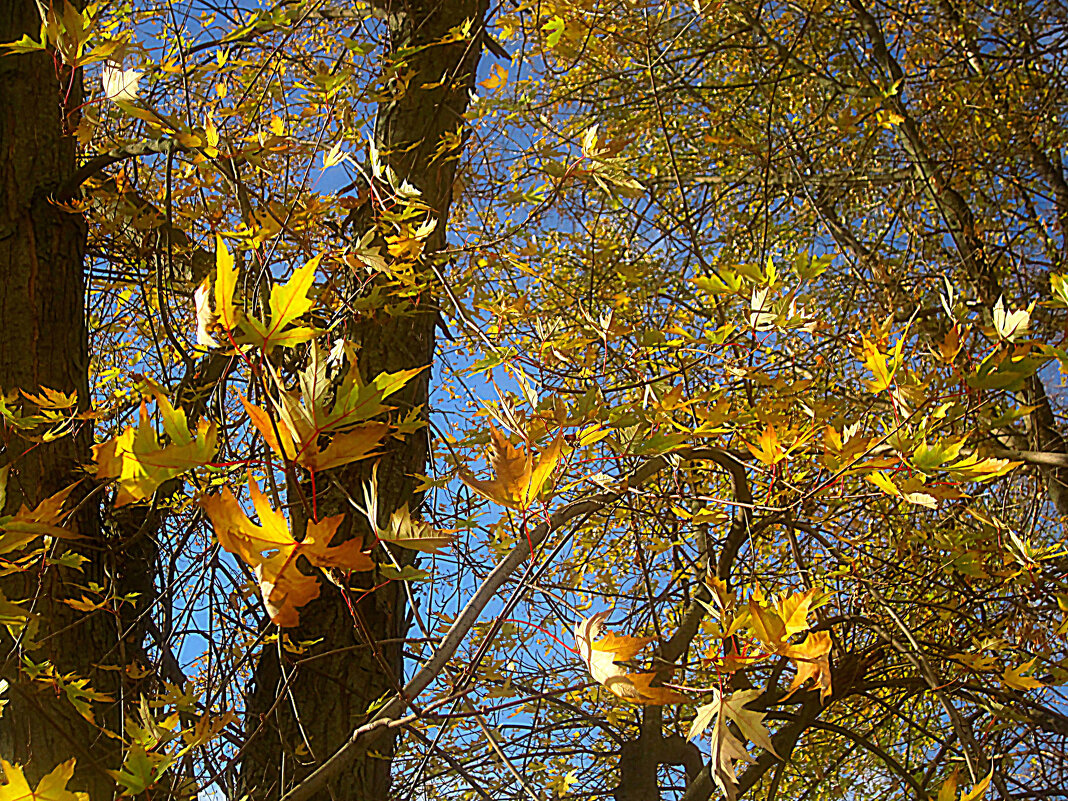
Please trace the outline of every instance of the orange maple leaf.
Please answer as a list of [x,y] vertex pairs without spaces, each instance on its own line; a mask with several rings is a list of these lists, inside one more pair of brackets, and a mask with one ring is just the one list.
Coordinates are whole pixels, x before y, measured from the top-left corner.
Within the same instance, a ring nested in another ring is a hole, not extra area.
[[461,479],[473,490],[489,500],[511,508],[524,509],[530,506],[540,493],[561,456],[563,441],[558,435],[535,461],[530,450],[521,451],[514,447],[502,432],[491,426],[491,454],[488,461],[496,474],[496,478],[489,480],[478,479],[465,469],[460,472]]
[[308,523],[304,539],[299,541],[294,538],[283,513],[272,508],[254,480],[249,478],[250,496],[262,525],[256,525],[250,520],[229,488],[201,499],[201,506],[212,523],[221,547],[239,557],[254,568],[265,604],[273,622],[281,626],[294,626],[299,624],[299,608],[320,595],[320,585],[316,577],[302,572],[297,565],[298,557],[303,556],[314,566],[325,569],[333,568],[345,571],[370,571],[376,564],[362,548],[362,539],[351,539],[331,548],[329,544],[344,517],[339,515]]

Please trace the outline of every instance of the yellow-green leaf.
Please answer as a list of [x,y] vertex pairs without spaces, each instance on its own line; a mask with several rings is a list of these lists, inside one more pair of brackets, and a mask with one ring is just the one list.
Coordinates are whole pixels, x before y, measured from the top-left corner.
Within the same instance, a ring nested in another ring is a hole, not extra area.
[[76,759],[71,759],[58,766],[42,778],[35,789],[31,789],[23,773],[21,766],[12,764],[4,760],[0,760],[6,782],[0,786],[0,801],[89,801],[88,793],[67,791],[66,784],[73,775]]

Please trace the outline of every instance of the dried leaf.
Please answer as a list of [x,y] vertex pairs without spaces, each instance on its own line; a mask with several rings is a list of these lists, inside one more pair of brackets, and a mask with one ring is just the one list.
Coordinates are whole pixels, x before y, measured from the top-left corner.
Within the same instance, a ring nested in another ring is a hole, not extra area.
[[610,613],[606,611],[582,620],[574,629],[579,653],[593,678],[622,700],[632,703],[646,705],[659,705],[688,702],[688,698],[668,688],[650,685],[660,675],[656,672],[632,674],[627,672],[617,661],[631,659],[653,639],[639,638],[606,633],[603,639],[595,641],[603,632],[605,620]]
[[197,344],[203,347],[212,348],[220,347],[220,343],[216,340],[212,334],[218,323],[218,317],[211,308],[210,298],[211,292],[211,284],[210,279],[206,278],[195,291],[194,296],[196,323],[196,336]]
[[105,61],[101,76],[105,95],[109,100],[130,102],[137,98],[139,89],[139,82],[144,73],[133,69],[122,70],[121,66],[110,61]]
[[717,784],[729,799],[735,799],[737,795],[735,764],[739,760],[752,761],[741,742],[732,734],[727,725],[728,720],[733,720],[746,738],[781,759],[775,751],[768,731],[763,722],[765,714],[745,707],[762,694],[758,689],[741,690],[724,697],[717,689],[713,689],[714,698],[711,703],[700,706],[687,738],[692,740],[714,722],[711,751],[713,776]]
[[737,801],[737,782],[736,763],[740,761],[744,763],[754,761],[746,751],[744,746],[730,731],[727,724],[727,715],[716,714],[710,750],[710,765],[713,778],[729,801]]
[[495,427],[490,427],[491,453],[489,462],[496,474],[495,479],[485,480],[476,478],[466,470],[460,472],[461,479],[470,487],[485,498],[510,508],[524,509],[530,506],[539,495],[561,456],[563,441],[558,435],[535,461],[530,451],[520,451],[511,445],[507,437]]

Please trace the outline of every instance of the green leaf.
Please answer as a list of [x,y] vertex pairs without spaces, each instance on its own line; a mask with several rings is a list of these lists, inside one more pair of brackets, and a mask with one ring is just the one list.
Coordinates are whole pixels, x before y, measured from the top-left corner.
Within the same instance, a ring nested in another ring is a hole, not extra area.
[[388,580],[411,581],[422,581],[429,580],[431,577],[429,573],[409,565],[399,569],[389,565],[381,565],[379,568],[379,575],[384,579]]
[[0,43],[0,48],[5,49],[12,54],[21,54],[36,52],[45,49],[44,41],[38,42],[30,38],[28,34],[24,34],[18,41],[7,43]]
[[163,772],[173,762],[173,758],[165,754],[148,753],[142,744],[134,743],[129,749],[121,770],[112,773],[113,778],[124,788],[126,795],[138,795],[156,783]]
[[566,27],[564,20],[558,16],[554,16],[542,26],[542,30],[547,34],[546,39],[546,43],[550,48],[554,48],[559,44]]
[[925,442],[921,443],[912,454],[911,461],[916,468],[926,474],[931,475],[944,463],[957,457],[963,445],[963,440],[943,441],[930,446]]

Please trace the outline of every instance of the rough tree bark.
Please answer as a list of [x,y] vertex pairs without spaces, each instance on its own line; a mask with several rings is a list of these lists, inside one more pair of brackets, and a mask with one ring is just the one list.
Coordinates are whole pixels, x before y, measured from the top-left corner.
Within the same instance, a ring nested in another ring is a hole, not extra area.
[[[0,391],[47,387],[78,394],[79,407],[88,407],[88,342],[84,306],[85,226],[80,216],[61,210],[51,200],[51,195],[76,169],[75,141],[69,130],[77,121],[66,113],[81,103],[81,74],[54,63],[50,52],[0,57],[0,342]],[[96,504],[84,503],[72,524],[85,538],[78,550],[90,558],[79,572],[55,568],[11,575],[0,581],[0,588],[9,599],[21,601],[39,616],[38,647],[26,649],[24,637],[17,641],[0,629],[0,672],[11,684],[8,706],[0,720],[0,758],[26,764],[26,774],[34,780],[71,756],[79,760],[70,788],[89,791],[96,800],[112,797],[114,783],[103,770],[117,768],[118,743],[85,720],[47,683],[24,681],[17,668],[24,655],[38,664],[48,660],[60,674],[75,673],[90,680],[91,687],[120,700],[117,671],[99,671],[98,665],[119,662],[120,637],[113,618],[76,612],[61,601],[76,592],[70,585],[95,581],[107,587],[110,573]],[[72,435],[44,445],[21,437],[11,427],[0,428],[3,439],[0,463],[10,465],[5,514],[36,503],[86,476],[78,467],[90,460],[91,426],[84,425]],[[0,3],[0,41],[15,41],[25,34],[37,39],[41,23],[35,0],[10,0]],[[104,709],[101,724],[114,728],[120,718],[118,702]],[[74,492],[75,500],[89,489],[82,483]]]
[[[277,798],[333,754],[364,719],[373,701],[403,685],[402,641],[408,629],[404,587],[395,581],[358,600],[351,610],[336,590],[324,590],[322,597],[301,609],[301,626],[288,632],[290,640],[316,643],[298,657],[270,645],[257,666],[248,706],[248,736],[241,764],[242,791],[255,798]],[[376,139],[385,161],[419,190],[440,221],[423,250],[427,260],[444,245],[457,153],[434,157],[442,136],[462,128],[480,54],[486,0],[415,0],[386,8],[391,56],[409,47],[406,65],[410,79],[404,92],[379,108]],[[363,377],[430,365],[438,310],[424,298],[413,315],[355,323],[349,334],[359,345],[359,366]],[[380,511],[384,517],[404,503],[417,508],[414,474],[426,472],[427,438],[425,430],[391,443],[378,468]],[[358,760],[318,796],[335,801],[378,801],[389,796],[392,741]],[[348,514],[338,537],[352,537],[358,522],[343,494],[319,477],[318,515]],[[428,368],[389,401],[401,410],[427,409],[430,376]],[[359,499],[370,469],[361,463],[332,477],[352,496]],[[441,39],[470,20],[470,36],[444,45]],[[349,596],[360,598],[358,587]]]

